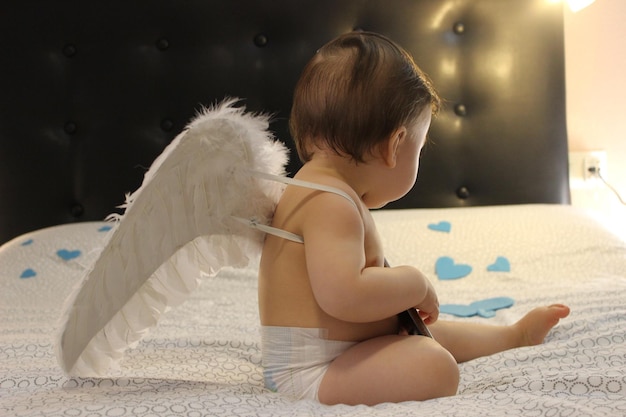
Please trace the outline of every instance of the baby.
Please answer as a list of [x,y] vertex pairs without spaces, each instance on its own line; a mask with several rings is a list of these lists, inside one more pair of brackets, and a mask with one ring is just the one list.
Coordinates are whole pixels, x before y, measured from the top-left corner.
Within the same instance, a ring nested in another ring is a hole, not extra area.
[[[378,208],[405,195],[416,182],[419,158],[433,116],[439,108],[440,100],[430,83],[408,53],[386,37],[373,33],[356,32],[343,35],[323,46],[306,66],[295,89],[290,125],[303,166],[294,178],[322,186],[323,190],[291,185],[287,187],[276,209],[272,225],[296,235],[294,240],[269,235],[264,243],[259,276],[259,298],[264,375],[267,388],[301,399],[315,399],[326,404],[372,404],[426,399],[455,395],[459,380],[458,363],[513,348],[541,343],[551,328],[569,314],[569,308],[559,304],[534,309],[512,326],[492,326],[474,323],[438,321],[439,301],[430,281],[416,268],[408,266],[385,267],[381,243],[369,209]],[[434,337],[409,336],[398,322],[397,313],[416,307]]]

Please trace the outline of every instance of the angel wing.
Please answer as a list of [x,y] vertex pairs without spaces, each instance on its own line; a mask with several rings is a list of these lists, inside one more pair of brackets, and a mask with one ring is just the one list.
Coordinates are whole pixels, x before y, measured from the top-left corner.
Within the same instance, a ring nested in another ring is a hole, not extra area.
[[283,189],[283,185],[254,176],[254,171],[281,177],[287,160],[287,149],[268,132],[267,116],[249,114],[234,106],[237,100],[231,99],[200,114],[172,141],[147,172],[140,188],[126,199],[124,216],[109,216],[118,222],[100,254],[66,302],[57,347],[57,356],[63,371],[76,376],[101,376],[156,323],[164,312],[182,302],[197,286],[202,275],[215,275],[223,266],[243,267],[259,258],[263,233],[242,224],[241,219],[249,220],[251,225],[264,225],[268,223]]

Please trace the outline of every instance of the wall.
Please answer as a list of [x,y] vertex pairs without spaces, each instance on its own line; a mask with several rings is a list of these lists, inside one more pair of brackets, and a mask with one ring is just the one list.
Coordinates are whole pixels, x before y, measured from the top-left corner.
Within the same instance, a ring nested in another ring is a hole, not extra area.
[[[605,178],[626,198],[626,26],[623,21],[626,16],[626,0],[597,0],[592,5],[576,13],[564,6],[565,29],[566,77],[568,131],[570,152],[575,151],[606,150],[608,172],[604,173]],[[572,201],[574,205],[590,208],[626,236],[626,208],[600,180],[590,184],[572,182]]]

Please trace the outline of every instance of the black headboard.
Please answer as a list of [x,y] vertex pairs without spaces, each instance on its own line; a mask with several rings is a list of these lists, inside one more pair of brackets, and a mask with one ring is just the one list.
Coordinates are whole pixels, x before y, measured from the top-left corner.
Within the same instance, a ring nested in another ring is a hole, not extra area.
[[[529,203],[565,203],[569,202],[565,113],[563,23],[562,6],[542,0],[218,0],[160,0],[106,1],[36,0],[7,2],[0,14],[0,97],[0,243],[29,230],[67,222],[102,219],[123,201],[124,194],[139,187],[146,168],[201,107],[230,96],[241,97],[248,110],[274,113],[272,128],[277,137],[291,145],[287,125],[293,87],[305,63],[321,45],[337,35],[357,28],[386,34],[410,51],[446,100],[446,108],[432,124],[430,142],[422,157],[418,184],[408,196],[389,207],[442,207]],[[289,167],[291,174],[299,168],[295,152]]]

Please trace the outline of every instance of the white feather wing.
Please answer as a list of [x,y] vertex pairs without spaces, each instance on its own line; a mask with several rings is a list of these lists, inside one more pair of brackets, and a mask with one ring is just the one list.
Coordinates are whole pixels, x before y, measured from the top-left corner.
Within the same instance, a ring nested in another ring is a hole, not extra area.
[[249,170],[282,175],[287,158],[287,150],[268,133],[268,118],[244,113],[243,109],[232,107],[237,100],[229,100],[214,108],[208,109],[191,122],[186,130],[175,138],[149,169],[140,188],[126,199],[125,214],[111,216],[119,220],[103,250],[66,304],[57,351],[60,365],[68,374],[78,376],[101,376],[158,321],[162,313],[184,301],[197,286],[201,275],[213,275],[226,266],[243,267],[258,259],[263,238],[261,233],[234,220],[231,215],[268,224],[283,187],[274,182],[261,180],[249,174]]

